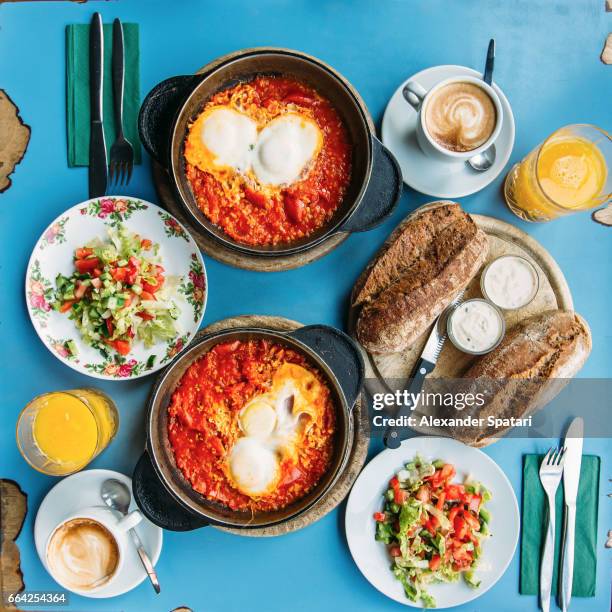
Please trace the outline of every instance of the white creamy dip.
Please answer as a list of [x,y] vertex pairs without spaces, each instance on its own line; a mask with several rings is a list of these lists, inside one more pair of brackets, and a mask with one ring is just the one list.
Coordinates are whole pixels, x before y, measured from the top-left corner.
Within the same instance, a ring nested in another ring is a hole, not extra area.
[[538,277],[534,266],[524,258],[507,254],[495,260],[484,270],[482,285],[483,292],[489,300],[502,309],[515,309],[525,306],[533,299],[538,289]]
[[483,353],[492,349],[500,340],[504,332],[504,322],[502,316],[496,308],[484,300],[474,299],[461,303],[452,313],[448,322],[448,328],[449,336],[458,349],[471,353]]

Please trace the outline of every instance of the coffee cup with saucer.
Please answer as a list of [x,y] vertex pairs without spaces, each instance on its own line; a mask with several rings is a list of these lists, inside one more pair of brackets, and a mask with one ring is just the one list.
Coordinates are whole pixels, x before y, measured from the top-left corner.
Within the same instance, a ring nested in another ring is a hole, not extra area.
[[[47,546],[50,537],[56,528],[68,518],[81,514],[80,508],[90,508],[97,507],[101,511],[119,520],[121,515],[110,510],[101,499],[101,490],[103,482],[110,478],[117,479],[126,484],[131,492],[131,478],[115,471],[103,469],[93,469],[82,471],[61,480],[50,490],[39,506],[34,525],[34,538],[38,554],[45,569],[53,576],[47,560]],[[138,586],[147,579],[147,574],[139,558],[136,547],[128,540],[120,571],[115,571],[113,579],[97,589],[86,591],[78,591],[80,595],[91,598],[108,598],[124,594]],[[158,564],[163,542],[163,530],[143,517],[134,527],[154,566]],[[129,508],[129,513],[138,509],[132,494],[132,501]]]
[[[514,143],[515,129],[512,111],[505,95],[495,83],[490,86],[482,80],[482,75],[475,70],[463,66],[445,65],[426,69],[412,76],[400,85],[388,103],[382,123],[382,139],[386,146],[394,153],[401,167],[405,183],[419,192],[442,198],[456,198],[466,196],[481,190],[493,181],[502,172],[510,157]],[[454,83],[465,83],[473,85],[486,94],[495,109],[495,123],[485,139],[475,147],[464,147],[468,150],[455,150],[449,146],[442,146],[428,130],[425,119],[428,103],[441,89]],[[485,172],[476,172],[465,161],[489,148],[494,142],[496,149],[495,163]]]
[[128,548],[132,544],[128,537],[128,531],[136,526],[143,518],[138,509],[123,517],[118,517],[111,509],[95,506],[72,513],[61,521],[48,537],[46,548],[46,564],[52,577],[63,587],[73,592],[86,595],[95,593],[111,586],[123,569]]

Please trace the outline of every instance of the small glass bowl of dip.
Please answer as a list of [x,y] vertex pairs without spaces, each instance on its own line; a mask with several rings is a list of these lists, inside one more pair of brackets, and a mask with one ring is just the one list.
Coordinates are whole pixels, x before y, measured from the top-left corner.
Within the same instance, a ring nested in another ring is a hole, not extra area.
[[539,289],[539,275],[534,265],[527,259],[518,255],[502,255],[489,263],[482,272],[480,282],[482,293],[487,300],[503,310],[515,310],[525,307],[533,301]]
[[450,314],[447,321],[447,334],[454,346],[462,352],[474,355],[482,355],[491,351],[499,345],[505,334],[505,320],[499,309],[493,304],[483,298],[474,298],[460,303]]

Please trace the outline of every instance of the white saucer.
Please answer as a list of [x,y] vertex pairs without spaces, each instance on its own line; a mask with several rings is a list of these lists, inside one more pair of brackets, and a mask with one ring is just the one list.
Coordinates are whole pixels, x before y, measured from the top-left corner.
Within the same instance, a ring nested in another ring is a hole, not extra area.
[[[132,486],[131,478],[115,471],[100,469],[93,469],[80,472],[65,478],[53,487],[42,501],[37,513],[34,526],[34,535],[37,553],[48,572],[45,556],[46,543],[53,529],[68,515],[83,508],[94,506],[104,506],[100,496],[100,491],[103,481],[109,478],[115,478],[127,484],[131,492]],[[147,576],[135,547],[131,545],[121,573],[110,586],[87,596],[94,598],[108,598],[124,594],[139,585]],[[144,518],[135,528],[154,565],[158,562],[162,547],[163,530]],[[133,496],[129,511],[137,509]]]
[[409,80],[415,80],[427,90],[444,79],[457,76],[482,76],[478,71],[466,67],[453,65],[443,65],[426,69],[413,75],[398,87],[388,103],[382,122],[382,140],[395,156],[401,168],[404,181],[407,185],[422,193],[441,198],[456,198],[466,196],[481,190],[493,181],[502,171],[508,162],[514,145],[515,131],[514,118],[508,100],[498,86],[493,82],[493,86],[500,99],[504,116],[502,129],[495,143],[496,151],[496,161],[490,169],[484,172],[473,171],[466,163],[445,163],[432,159],[423,153],[416,140],[416,125],[417,113],[403,98],[402,89]]

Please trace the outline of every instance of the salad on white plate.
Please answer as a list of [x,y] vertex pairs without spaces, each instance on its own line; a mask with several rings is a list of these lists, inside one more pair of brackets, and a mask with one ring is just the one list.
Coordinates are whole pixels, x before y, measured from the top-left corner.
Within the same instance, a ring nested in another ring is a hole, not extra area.
[[493,460],[483,452],[453,439],[422,436],[404,440],[399,448],[384,450],[368,463],[355,482],[348,499],[345,520],[346,535],[352,557],[365,578],[384,595],[407,606],[447,608],[467,603],[481,596],[502,577],[514,555],[518,541],[520,520],[516,496],[506,476]]
[[198,247],[186,230],[174,217],[155,205],[131,198],[110,196],[85,202],[68,210],[51,224],[39,239],[30,260],[26,276],[26,301],[33,325],[46,346],[67,365],[90,376],[108,379],[129,379],[152,373],[170,362],[191,340],[199,328],[205,309],[207,290],[205,267]]

